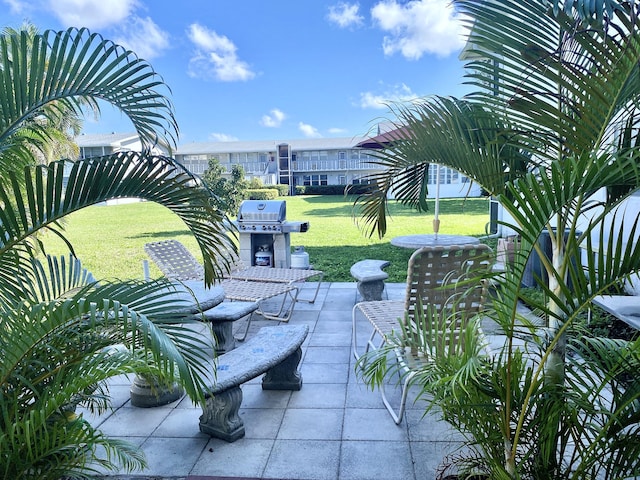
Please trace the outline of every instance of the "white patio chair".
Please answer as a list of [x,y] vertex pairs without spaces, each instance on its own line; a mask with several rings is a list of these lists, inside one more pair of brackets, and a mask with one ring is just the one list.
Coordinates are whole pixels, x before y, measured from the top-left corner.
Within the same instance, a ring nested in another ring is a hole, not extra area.
[[[486,244],[445,247],[441,246],[420,248],[413,253],[408,263],[405,299],[401,300],[368,301],[357,303],[352,309],[352,340],[354,357],[358,360],[361,356],[358,345],[358,318],[361,313],[371,324],[372,329],[364,349],[364,353],[383,346],[391,334],[402,335],[400,319],[404,319],[412,328],[420,324],[417,313],[422,308],[429,309],[436,314],[443,311],[455,312],[457,334],[455,329],[446,331],[448,336],[445,340],[453,344],[458,341],[458,335],[462,328],[466,328],[462,320],[470,318],[480,312],[487,294],[486,281],[471,281],[477,279],[482,270],[489,270],[493,261],[493,252]],[[380,388],[383,402],[397,425],[401,422],[404,413],[409,386],[414,375],[415,358],[406,354],[403,349],[397,349],[396,353],[400,364],[400,370],[404,372],[400,404],[397,412],[387,398],[383,383]]]
[[[216,282],[224,289],[226,298],[233,301],[254,302],[258,305],[256,312],[266,319],[287,322],[293,312],[294,306],[298,297],[299,289],[293,282],[287,281],[278,282],[266,280],[260,280],[255,276],[241,280],[232,276],[233,272],[243,270],[240,262],[230,261],[232,272],[225,278]],[[204,275],[204,268],[182,243],[176,240],[165,240],[145,244],[144,250],[167,278],[179,281],[202,280]],[[263,307],[263,302],[278,296],[283,297],[280,307],[274,311],[266,311]],[[243,340],[246,336],[253,316],[249,316],[244,334],[236,339]],[[288,299],[290,303],[287,308]]]

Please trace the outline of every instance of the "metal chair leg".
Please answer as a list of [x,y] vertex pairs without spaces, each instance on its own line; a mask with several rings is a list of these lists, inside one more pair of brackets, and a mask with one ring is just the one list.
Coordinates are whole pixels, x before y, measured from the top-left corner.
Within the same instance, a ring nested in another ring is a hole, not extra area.
[[242,336],[234,336],[234,339],[238,341],[244,341],[246,338],[250,327],[254,312],[252,312],[248,315],[248,319],[247,319],[245,328],[243,333]]

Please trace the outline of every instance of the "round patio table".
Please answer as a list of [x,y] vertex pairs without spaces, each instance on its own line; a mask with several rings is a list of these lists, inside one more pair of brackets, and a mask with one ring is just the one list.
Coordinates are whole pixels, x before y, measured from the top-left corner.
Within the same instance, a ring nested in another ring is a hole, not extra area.
[[415,249],[427,246],[448,246],[459,245],[476,244],[481,243],[477,237],[458,235],[437,234],[437,238],[435,234],[418,234],[414,235],[399,236],[391,239],[390,243],[395,246],[404,248]]

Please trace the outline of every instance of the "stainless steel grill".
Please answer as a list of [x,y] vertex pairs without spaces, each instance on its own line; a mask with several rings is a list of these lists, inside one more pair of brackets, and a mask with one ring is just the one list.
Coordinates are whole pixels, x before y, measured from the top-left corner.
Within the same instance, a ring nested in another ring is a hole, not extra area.
[[306,232],[309,228],[309,223],[300,221],[290,222],[286,220],[286,202],[279,200],[264,201],[260,200],[246,200],[241,203],[237,217],[237,225],[239,233],[240,253],[240,259],[247,265],[257,265],[256,254],[260,257],[260,264],[272,256],[268,262],[270,266],[290,268],[291,264],[290,232]]
[[290,222],[286,221],[286,202],[278,200],[262,201],[264,200],[244,200],[241,205],[238,212],[237,221],[238,229],[242,232],[288,233],[289,232],[306,232],[309,226],[308,222]]
[[271,201],[249,200],[244,200],[240,206],[237,217],[238,227],[240,231],[271,232],[282,232],[282,226],[286,219],[286,202],[273,200]]

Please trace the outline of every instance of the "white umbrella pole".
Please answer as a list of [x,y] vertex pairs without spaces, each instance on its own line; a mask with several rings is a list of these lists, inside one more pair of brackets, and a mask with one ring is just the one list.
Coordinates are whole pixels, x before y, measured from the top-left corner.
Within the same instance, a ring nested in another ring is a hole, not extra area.
[[433,225],[433,229],[435,234],[435,238],[437,239],[439,230],[440,223],[439,216],[439,208],[440,186],[440,165],[436,163],[436,184],[435,203],[435,207]]

